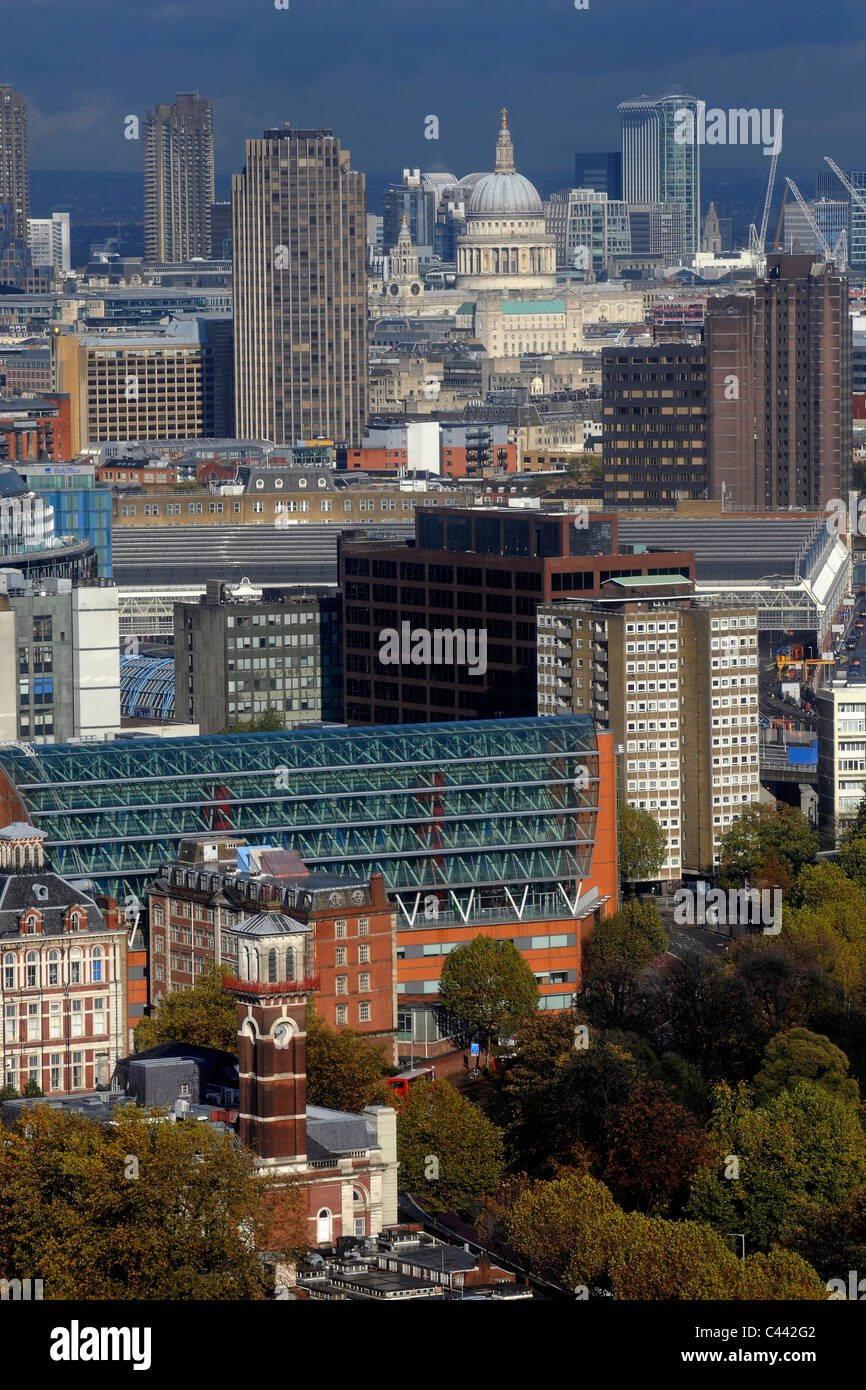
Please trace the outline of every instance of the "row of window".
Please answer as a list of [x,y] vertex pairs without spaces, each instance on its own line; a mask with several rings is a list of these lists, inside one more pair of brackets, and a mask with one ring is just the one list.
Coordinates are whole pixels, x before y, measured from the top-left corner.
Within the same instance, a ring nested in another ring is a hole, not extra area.
[[103,947],[93,946],[88,962],[79,948],[73,948],[68,960],[68,973],[64,976],[60,951],[52,949],[41,959],[35,951],[26,952],[23,968],[13,953],[6,953],[3,960],[3,975],[4,989],[48,987],[64,984],[76,985],[89,982],[99,983],[106,979]]
[[[28,1003],[26,1016],[19,1017],[19,1004],[6,1004],[4,1019],[4,1038],[7,1043],[22,1040],[31,1041],[41,1041],[43,1034],[43,1017],[40,1003]],[[71,1000],[69,1013],[70,1037],[85,1037],[85,1000],[78,998]],[[60,1039],[63,1035],[63,1010],[61,1001],[51,1001],[49,1005],[48,1024],[48,1039]],[[92,1001],[92,1036],[106,1034],[106,1019],[107,999],[97,998]]]

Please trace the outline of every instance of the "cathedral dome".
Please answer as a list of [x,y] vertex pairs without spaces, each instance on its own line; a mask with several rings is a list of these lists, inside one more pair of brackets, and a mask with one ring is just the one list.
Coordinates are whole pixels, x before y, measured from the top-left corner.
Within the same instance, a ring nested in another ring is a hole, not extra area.
[[485,173],[475,184],[467,211],[469,215],[491,216],[543,214],[543,205],[539,193],[529,180],[517,172],[505,173]]
[[463,184],[471,184],[472,191],[467,210],[468,215],[481,217],[519,215],[542,215],[544,210],[540,195],[532,183],[515,169],[513,145],[506,121],[506,113],[503,109],[501,127],[497,143],[495,172],[468,176]]

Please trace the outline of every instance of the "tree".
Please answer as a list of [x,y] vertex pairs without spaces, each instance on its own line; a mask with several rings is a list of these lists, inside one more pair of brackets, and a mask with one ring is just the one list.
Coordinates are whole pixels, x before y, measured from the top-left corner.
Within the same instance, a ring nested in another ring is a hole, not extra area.
[[478,1107],[467,1100],[447,1081],[417,1082],[394,1104],[397,1111],[397,1144],[401,1189],[417,1196],[423,1206],[429,1201],[437,1210],[461,1207],[495,1193],[503,1172],[502,1141],[497,1130]]
[[774,1247],[767,1253],[754,1253],[739,1261],[717,1232],[702,1224],[689,1221],[675,1221],[633,1214],[620,1223],[607,1267],[615,1299],[667,1301],[740,1300],[763,1299],[825,1301],[827,1292],[814,1270],[794,1253]]
[[829,1038],[802,1027],[796,1027],[779,1034],[767,1044],[761,1068],[753,1079],[758,1101],[764,1103],[799,1080],[813,1081],[844,1102],[855,1106],[859,1105],[859,1088],[857,1082],[848,1075],[849,1062],[844,1052],[833,1044]]
[[47,1300],[249,1300],[265,1296],[256,1250],[281,1248],[287,1255],[305,1247],[306,1197],[301,1186],[283,1180],[279,1188],[256,1177],[253,1154],[238,1145],[235,1136],[193,1121],[170,1124],[130,1105],[114,1109],[111,1125],[39,1104],[28,1108],[0,1145],[0,1266],[7,1278],[42,1277]]
[[620,872],[623,879],[645,881],[657,878],[667,852],[667,837],[662,827],[649,813],[622,803],[619,809],[619,836]]
[[661,1213],[680,1205],[687,1195],[689,1180],[697,1169],[709,1161],[710,1151],[703,1128],[689,1111],[672,1099],[663,1086],[656,1082],[643,1082],[608,1113],[605,1138],[606,1156],[602,1176],[618,1201],[628,1209],[636,1208],[647,1213]]
[[584,981],[588,1007],[599,1020],[607,1024],[622,1024],[627,1018],[637,992],[637,977],[641,971],[667,948],[667,938],[657,909],[654,904],[636,898],[628,900],[620,910],[596,925],[586,947]]
[[552,1181],[535,1183],[517,1199],[506,1218],[506,1230],[513,1247],[536,1275],[572,1290],[577,1286],[591,1287],[603,1280],[614,1239],[614,1229],[622,1214],[610,1192],[604,1184],[585,1173],[565,1172]]
[[596,925],[587,945],[586,955],[590,969],[616,962],[625,962],[639,970],[667,950],[667,937],[657,908],[653,903],[633,898],[616,912]]
[[837,867],[850,879],[857,883],[861,889],[866,887],[866,828],[862,832],[847,836],[840,849],[837,864],[830,867]]
[[800,1210],[796,1220],[787,1233],[786,1244],[810,1263],[825,1280],[834,1277],[847,1278],[849,1270],[866,1271],[866,1185],[854,1189],[842,1203],[828,1205],[806,1204]]
[[537,982],[526,960],[511,942],[479,934],[469,943],[454,950],[445,957],[441,974],[439,992],[442,1006],[471,1029],[482,1033],[488,1053],[491,1037],[515,1026],[522,1019],[530,1017],[537,1008],[539,993]]
[[21,1094],[23,1098],[40,1098],[44,1096],[44,1092],[39,1085],[34,1079],[29,1078],[25,1084]]
[[721,882],[723,887],[738,887],[747,877],[756,881],[765,877],[765,867],[771,856],[780,862],[790,875],[796,875],[803,865],[813,860],[819,845],[818,834],[799,810],[784,803],[773,806],[757,803],[745,807],[722,837],[720,846]]
[[853,1108],[813,1082],[799,1081],[772,1098],[765,1106],[756,1108],[747,1087],[741,1086],[735,1092],[725,1085],[718,1086],[711,1130],[716,1152],[715,1165],[696,1174],[689,1203],[689,1213],[721,1230],[743,1232],[750,1247],[765,1251],[799,1221],[804,1208],[842,1203],[866,1178],[866,1137]]
[[357,1114],[368,1104],[393,1104],[393,1094],[388,1092],[383,1080],[388,1069],[383,1047],[363,1034],[351,1029],[332,1030],[315,1011],[314,1005],[311,999],[307,1007],[307,1041],[306,1054],[307,1076],[307,1099],[309,1103]]
[[141,1020],[134,1030],[135,1051],[141,1052],[166,1042],[176,1042],[237,1053],[237,1003],[234,995],[224,988],[222,969],[214,964],[190,987],[171,991],[163,996],[154,1014]]

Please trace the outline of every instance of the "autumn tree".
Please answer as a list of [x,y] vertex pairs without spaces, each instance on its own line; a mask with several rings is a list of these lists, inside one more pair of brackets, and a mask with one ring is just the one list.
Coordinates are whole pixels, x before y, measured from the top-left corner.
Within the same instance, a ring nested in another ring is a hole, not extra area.
[[498,1131],[478,1107],[467,1100],[447,1081],[438,1080],[434,1082],[416,1082],[405,1095],[396,1099],[397,1119],[397,1143],[401,1189],[411,1193],[424,1205],[428,1203],[438,1210],[462,1207],[495,1193],[503,1171],[502,1142]]
[[388,1068],[384,1048],[364,1034],[348,1028],[335,1031],[317,1014],[312,999],[308,1002],[306,1028],[307,1099],[309,1103],[357,1114],[370,1104],[392,1104],[394,1099],[384,1083]]
[[453,950],[444,958],[439,985],[440,1000],[443,1007],[471,1029],[483,1035],[488,1052],[491,1038],[531,1016],[538,1006],[539,990],[534,974],[523,956],[511,942],[479,934],[470,942]]
[[38,1104],[19,1117],[15,1129],[6,1131],[0,1151],[0,1266],[7,1278],[43,1278],[46,1298],[58,1300],[250,1300],[264,1297],[258,1249],[273,1249],[277,1237],[287,1255],[305,1247],[306,1197],[300,1186],[284,1181],[278,1189],[255,1176],[253,1155],[238,1144],[234,1135],[193,1121],[170,1123],[126,1105],[113,1110],[112,1125]]
[[844,1102],[855,1106],[859,1105],[859,1088],[857,1082],[849,1076],[849,1062],[844,1052],[826,1037],[799,1026],[778,1034],[767,1045],[761,1067],[753,1080],[759,1104],[765,1102],[799,1080],[813,1081]]
[[620,872],[623,880],[648,881],[657,878],[667,852],[667,836],[657,820],[647,812],[624,803],[619,806],[619,842]]
[[618,1201],[628,1209],[636,1208],[646,1213],[663,1213],[679,1207],[688,1194],[689,1180],[698,1168],[710,1160],[710,1150],[703,1128],[691,1113],[675,1101],[660,1083],[648,1081],[637,1086],[623,1101],[612,1107],[607,1117],[604,1141],[606,1151],[602,1177]]
[[222,969],[214,963],[191,987],[173,990],[163,995],[154,1013],[141,1019],[135,1029],[134,1040],[136,1052],[142,1052],[166,1042],[176,1042],[237,1053],[237,1002],[234,995],[224,988]]
[[506,1229],[510,1242],[536,1275],[571,1290],[578,1286],[592,1287],[604,1279],[614,1238],[614,1227],[623,1214],[606,1185],[585,1173],[565,1172],[553,1180],[535,1183],[519,1197],[506,1218]]

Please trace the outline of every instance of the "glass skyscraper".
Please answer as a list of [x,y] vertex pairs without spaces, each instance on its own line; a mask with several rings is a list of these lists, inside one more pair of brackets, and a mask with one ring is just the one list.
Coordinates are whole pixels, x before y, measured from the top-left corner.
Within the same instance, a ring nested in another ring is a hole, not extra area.
[[[659,99],[643,98],[622,103],[618,108],[622,121],[622,164],[623,200],[632,204],[674,203],[684,208],[684,253],[689,256],[700,250],[700,146],[697,137],[700,102],[692,96],[671,95]],[[683,122],[678,114],[685,110],[692,112],[692,141],[683,141],[676,138]]]

